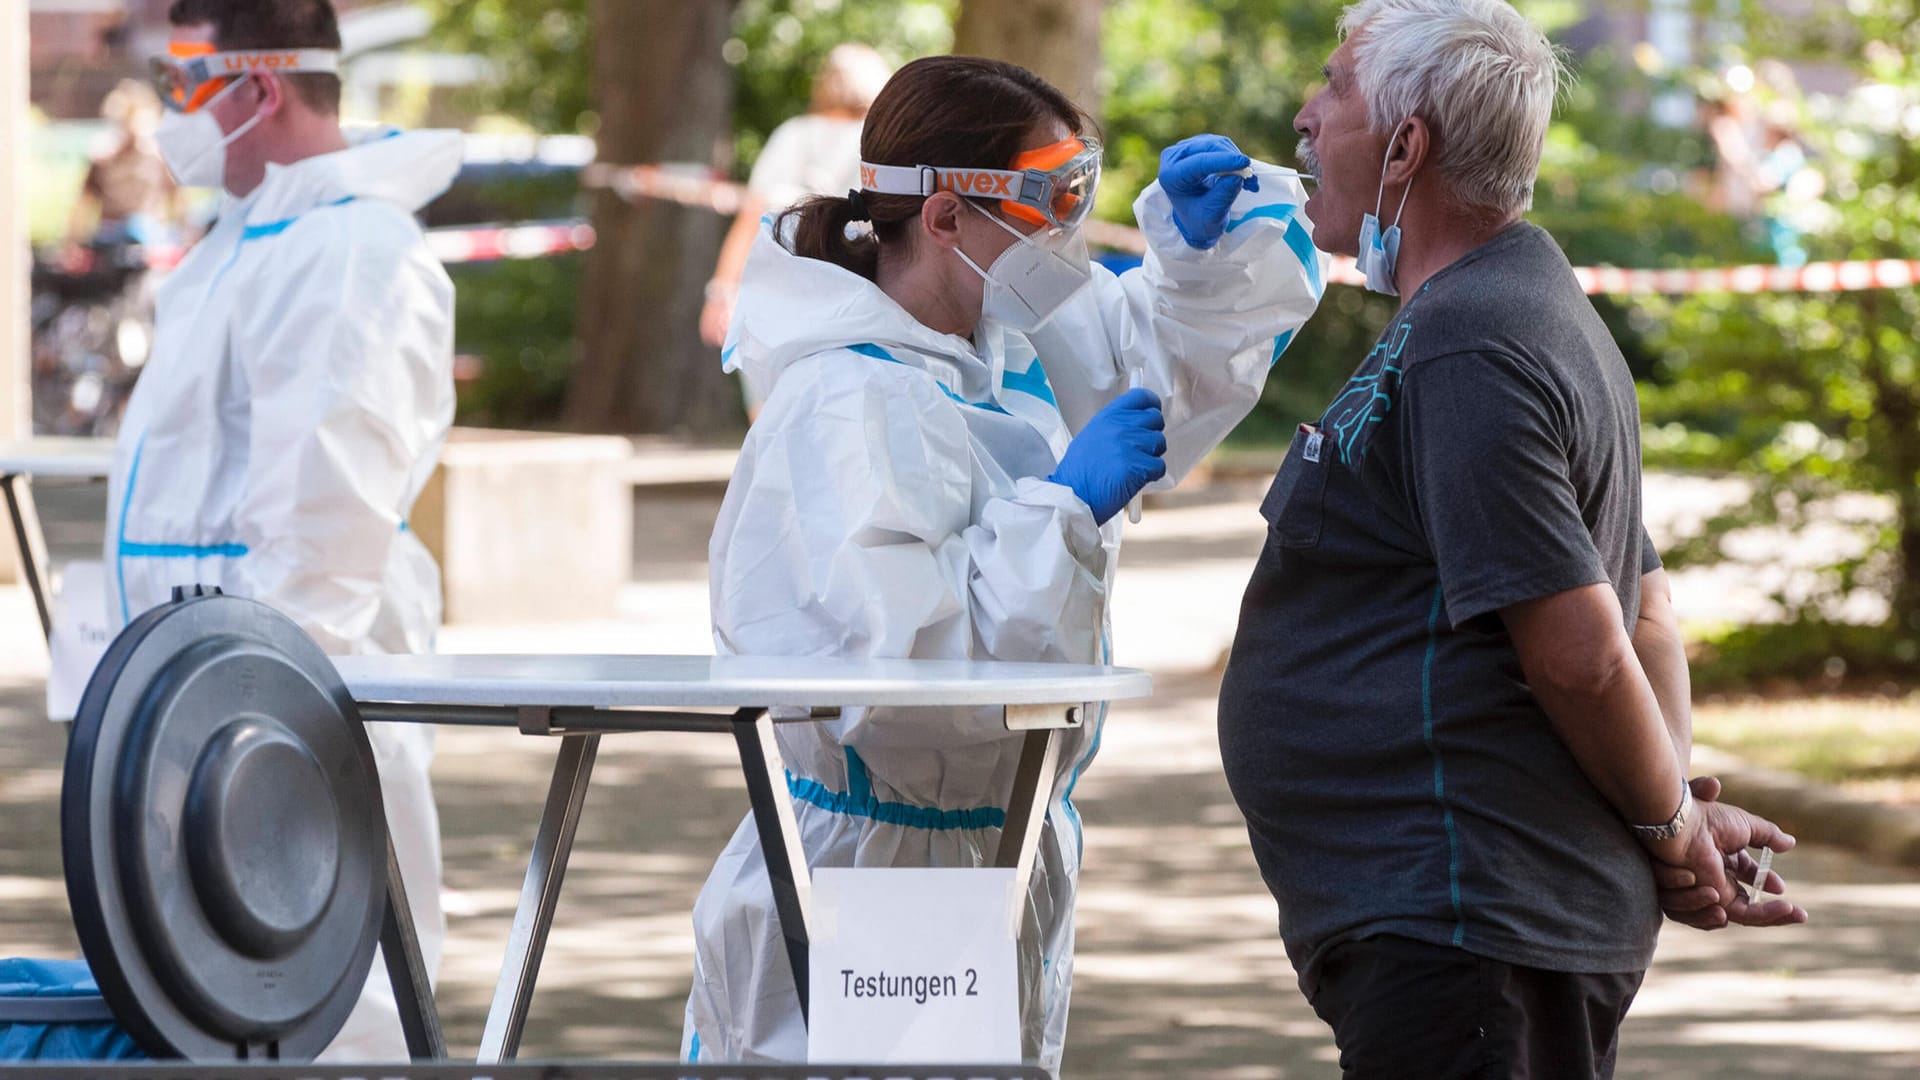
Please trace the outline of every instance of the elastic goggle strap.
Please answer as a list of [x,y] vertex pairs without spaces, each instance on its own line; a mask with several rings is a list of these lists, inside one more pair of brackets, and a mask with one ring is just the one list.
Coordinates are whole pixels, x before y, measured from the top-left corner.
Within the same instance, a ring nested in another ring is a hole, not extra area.
[[929,166],[902,166],[880,165],[861,162],[862,189],[882,194],[929,196],[939,191],[951,191],[970,197],[995,197],[1003,199],[1017,199],[1025,173],[1017,171],[982,169],[946,169]]
[[881,194],[927,196],[948,190],[969,198],[997,198],[1008,213],[1034,224],[1066,228],[1077,225],[1091,208],[1091,195],[1101,169],[1099,144],[1073,138],[1020,155],[1013,164],[1033,163],[1036,167],[1009,169],[950,168],[929,166],[895,166],[860,162],[862,189]]
[[340,53],[331,49],[277,49],[210,52],[198,55],[179,55],[179,47],[175,47],[175,55],[154,60],[155,78],[164,103],[178,110],[193,111],[213,95],[205,92],[211,84],[260,73],[291,74],[338,74]]

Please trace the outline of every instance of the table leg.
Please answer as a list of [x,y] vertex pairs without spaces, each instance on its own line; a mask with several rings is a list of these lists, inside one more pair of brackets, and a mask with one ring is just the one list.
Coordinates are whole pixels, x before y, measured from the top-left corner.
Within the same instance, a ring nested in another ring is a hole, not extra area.
[[1015,894],[1018,901],[1024,904],[1057,766],[1060,741],[1058,729],[1030,730],[1025,735],[1007,812],[1007,817],[994,862],[995,867],[1016,869]]
[[51,642],[50,590],[46,576],[50,571],[44,537],[31,490],[31,477],[21,472],[0,476],[0,486],[4,491],[21,565],[22,575],[33,597],[46,639]]
[[748,788],[751,806],[804,1021],[809,1014],[809,933],[806,919],[810,900],[810,877],[774,732],[774,724],[764,709],[743,709],[735,714],[734,732]]
[[381,931],[382,952],[411,1058],[415,1061],[445,1061],[448,1055],[444,1034],[433,998],[432,986],[420,952],[416,930],[396,855],[390,838],[387,847],[387,903]]
[[563,737],[494,997],[486,1022],[476,1063],[496,1064],[516,1057],[534,986],[597,753],[599,734]]

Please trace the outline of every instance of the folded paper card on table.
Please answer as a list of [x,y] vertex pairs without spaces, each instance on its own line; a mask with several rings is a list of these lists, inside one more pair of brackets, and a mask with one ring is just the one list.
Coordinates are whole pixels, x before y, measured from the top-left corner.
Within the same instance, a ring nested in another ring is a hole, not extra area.
[[821,868],[812,873],[809,1062],[867,1062],[875,1064],[1016,1064],[1021,1061],[1015,940],[1022,904],[1015,903],[1013,869]]
[[84,689],[116,631],[109,617],[104,563],[78,560],[68,563],[60,579],[50,642],[51,664],[48,682],[47,716],[53,721],[73,721]]

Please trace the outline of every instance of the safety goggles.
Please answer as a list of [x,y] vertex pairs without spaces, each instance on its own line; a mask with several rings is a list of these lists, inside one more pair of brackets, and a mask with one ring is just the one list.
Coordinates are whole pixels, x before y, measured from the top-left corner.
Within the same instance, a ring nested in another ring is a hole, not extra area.
[[331,50],[305,49],[278,49],[217,52],[212,45],[203,43],[172,43],[167,56],[153,58],[151,62],[153,82],[163,104],[172,111],[194,113],[237,78],[269,71],[277,74],[306,73],[338,74],[339,53]]
[[999,198],[1004,213],[1031,224],[1067,230],[1080,225],[1092,211],[1102,167],[1100,144],[1096,140],[1071,137],[1060,142],[1019,154],[1006,170],[860,164],[862,189],[876,193],[927,196],[943,190],[973,198]]

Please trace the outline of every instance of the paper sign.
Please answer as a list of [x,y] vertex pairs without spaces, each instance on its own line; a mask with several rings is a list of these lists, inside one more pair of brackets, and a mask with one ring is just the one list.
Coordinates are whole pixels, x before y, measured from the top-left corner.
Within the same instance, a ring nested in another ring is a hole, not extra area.
[[72,721],[86,685],[113,637],[107,607],[104,564],[98,561],[74,561],[66,564],[55,599],[47,700],[48,718],[57,721]]
[[809,1057],[810,1063],[927,1064],[1017,1064],[1021,1063],[1015,935],[1014,871],[1010,869],[821,868],[812,874]]

